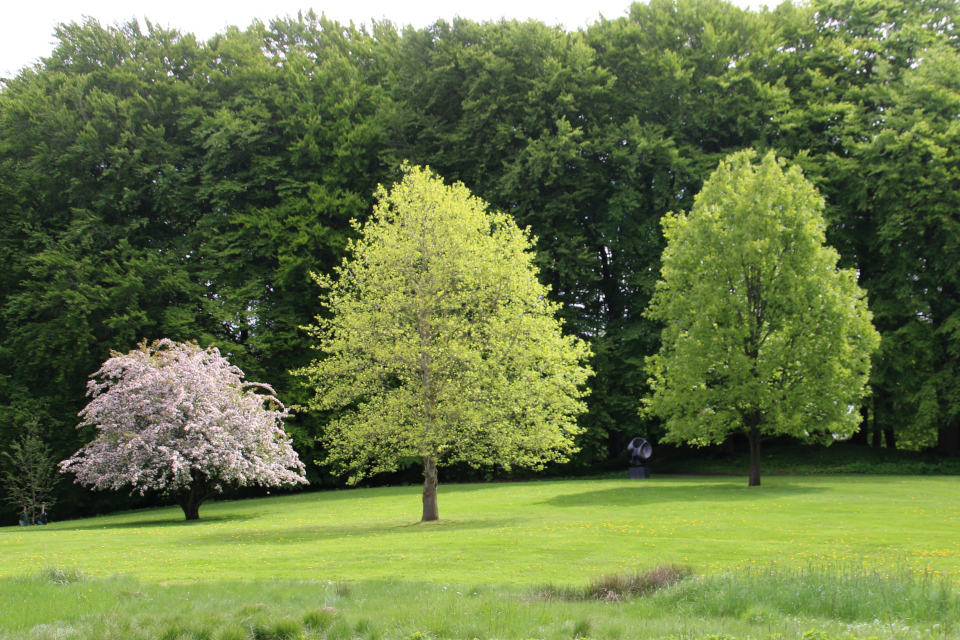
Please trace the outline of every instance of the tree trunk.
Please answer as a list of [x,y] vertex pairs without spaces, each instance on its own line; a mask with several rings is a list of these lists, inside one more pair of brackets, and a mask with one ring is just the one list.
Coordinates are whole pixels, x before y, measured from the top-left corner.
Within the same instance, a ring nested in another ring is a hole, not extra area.
[[761,486],[760,475],[760,450],[761,434],[758,426],[754,426],[746,431],[749,442],[750,454],[750,465],[748,486]]
[[960,423],[954,421],[953,423],[942,426],[938,429],[938,439],[937,448],[941,453],[951,456],[957,456],[960,452]]
[[873,410],[874,414],[873,417],[872,446],[875,448],[882,448],[882,434],[881,422],[878,418],[878,414],[881,413],[880,406],[880,401],[875,396],[872,398]]
[[438,486],[436,461],[431,457],[424,457],[424,471],[423,506],[423,512],[421,522],[435,521],[439,520],[437,497],[437,484]]
[[861,408],[860,412],[861,418],[861,422],[857,430],[850,438],[850,443],[863,446],[867,446],[869,444],[868,437],[870,426],[868,406],[867,408],[866,402]]
[[885,443],[887,448],[894,450],[897,448],[895,434],[893,428],[887,428],[883,430]]
[[208,488],[208,479],[204,474],[197,472],[193,472],[191,484],[188,488],[178,493],[175,497],[177,502],[184,512],[187,521],[200,519],[199,513],[199,509],[202,504],[211,494]]

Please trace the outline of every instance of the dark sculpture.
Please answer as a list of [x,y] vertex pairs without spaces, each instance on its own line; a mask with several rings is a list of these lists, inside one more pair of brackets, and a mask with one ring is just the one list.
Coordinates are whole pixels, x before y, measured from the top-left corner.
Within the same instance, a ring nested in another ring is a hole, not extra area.
[[639,437],[635,437],[630,442],[627,449],[630,463],[629,476],[630,479],[648,479],[650,476],[650,470],[644,466],[644,462],[652,456],[652,445],[644,439]]

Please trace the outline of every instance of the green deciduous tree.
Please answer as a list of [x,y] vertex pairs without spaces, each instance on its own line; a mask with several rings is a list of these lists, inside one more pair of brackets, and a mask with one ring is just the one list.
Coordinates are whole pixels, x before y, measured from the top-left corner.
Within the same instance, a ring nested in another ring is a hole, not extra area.
[[49,448],[40,437],[38,423],[35,418],[26,424],[21,438],[10,445],[10,452],[3,452],[8,465],[3,482],[7,501],[26,514],[27,521],[31,524],[37,524],[42,507],[52,507],[55,503],[53,492],[60,479],[57,473],[56,463]]
[[317,391],[311,407],[344,410],[340,418],[329,424],[323,437],[330,461],[356,481],[370,474],[397,469],[402,462],[421,459],[424,465],[423,521],[437,520],[437,465],[465,462],[471,465],[538,466],[575,450],[573,436],[579,432],[575,417],[585,409],[579,399],[590,370],[580,364],[590,353],[582,340],[562,335],[556,304],[549,301],[532,264],[532,239],[505,214],[491,212],[461,184],[447,186],[428,169],[406,168],[403,180],[388,192],[381,186],[373,218],[362,226],[362,238],[351,245],[351,255],[337,271],[338,279],[317,278],[330,292],[325,302],[329,315],[312,328],[326,356],[300,371]]
[[666,420],[667,439],[703,445],[721,441],[729,432],[742,429],[751,444],[750,486],[760,485],[760,442],[763,435],[783,434],[826,441],[852,433],[860,419],[856,409],[864,396],[871,355],[879,341],[854,270],[837,270],[837,252],[824,244],[823,200],[796,166],[784,172],[770,151],[756,167],[751,162],[753,152],[746,151],[729,156],[705,184],[689,215],[668,215],[663,223],[668,244],[663,256],[662,277],[647,314],[665,323],[661,351],[648,360],[654,394],[647,401],[648,410]]
[[943,46],[923,50],[914,66],[902,72],[897,82],[891,69],[885,65],[880,72],[889,82],[879,83],[872,95],[883,111],[870,135],[849,136],[847,158],[837,164],[850,187],[849,200],[861,211],[869,213],[871,223],[868,234],[874,265],[870,298],[881,300],[875,311],[884,340],[875,365],[878,370],[870,384],[879,391],[877,399],[885,430],[895,427],[898,442],[915,450],[938,443],[943,453],[960,454],[960,266],[960,156],[957,151],[960,140],[960,79],[960,56],[954,48]]

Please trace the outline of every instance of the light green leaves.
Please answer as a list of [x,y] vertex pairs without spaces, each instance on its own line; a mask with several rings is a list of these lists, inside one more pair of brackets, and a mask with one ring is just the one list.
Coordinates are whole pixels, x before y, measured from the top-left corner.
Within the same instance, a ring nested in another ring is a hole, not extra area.
[[532,265],[531,238],[506,215],[491,212],[460,183],[449,187],[427,169],[404,167],[404,178],[389,191],[381,186],[373,218],[361,227],[362,238],[350,246],[351,255],[331,278],[316,277],[328,290],[326,313],[311,330],[325,356],[299,372],[317,392],[311,407],[326,410],[344,410],[340,418],[330,423],[322,439],[337,470],[349,472],[353,481],[374,473],[395,469],[400,461],[428,457],[442,463],[519,465],[536,467],[574,451],[573,437],[579,430],[574,417],[585,409],[579,399],[590,370],[580,364],[590,355],[584,342],[561,333],[556,304],[549,301]]
[[706,183],[689,215],[677,214],[666,217],[664,227],[668,245],[664,253],[662,276],[647,315],[665,323],[662,349],[648,361],[654,395],[646,400],[648,411],[665,419],[669,440],[707,444],[720,441],[734,429],[830,440],[853,432],[860,418],[856,410],[864,394],[870,355],[880,342],[853,270],[837,270],[837,252],[824,244],[823,200],[795,166],[784,172],[771,151],[756,165],[751,164],[753,152],[740,152],[726,159]]

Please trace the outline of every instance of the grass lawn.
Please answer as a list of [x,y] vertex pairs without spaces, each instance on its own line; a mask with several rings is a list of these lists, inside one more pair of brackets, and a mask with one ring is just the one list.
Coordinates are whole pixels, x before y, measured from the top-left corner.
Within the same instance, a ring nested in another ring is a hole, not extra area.
[[[914,582],[902,576],[912,570],[933,577],[960,573],[960,477],[770,476],[760,488],[747,488],[745,478],[656,477],[649,481],[579,480],[441,486],[439,523],[419,525],[420,487],[399,487],[306,494],[203,505],[200,521],[185,522],[180,508],[140,511],[37,527],[0,529],[0,629],[30,629],[33,637],[315,638],[456,638],[687,637],[722,631],[740,636],[758,632],[798,638],[809,627],[855,636],[957,638],[949,621],[960,599],[955,580],[923,583],[908,597],[886,592]],[[701,577],[633,603],[537,601],[537,585],[582,585],[605,574],[649,568],[666,562],[687,565]],[[66,584],[27,576],[52,566],[76,569],[96,579]],[[304,622],[325,606],[336,614],[323,625]],[[279,619],[300,630],[295,633],[268,632]]]
[[25,574],[49,566],[77,568],[95,577],[126,573],[147,581],[286,579],[377,580],[504,584],[581,583],[599,574],[664,563],[682,563],[705,575],[734,565],[862,562],[878,568],[902,563],[956,573],[960,566],[960,477],[767,477],[760,488],[748,488],[743,478],[660,477],[648,481],[598,480],[458,485],[440,487],[440,523],[419,525],[420,495],[418,486],[328,492],[230,502],[209,502],[201,508],[201,521],[186,522],[179,508],[141,511],[37,527],[0,529],[0,577]]

